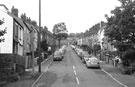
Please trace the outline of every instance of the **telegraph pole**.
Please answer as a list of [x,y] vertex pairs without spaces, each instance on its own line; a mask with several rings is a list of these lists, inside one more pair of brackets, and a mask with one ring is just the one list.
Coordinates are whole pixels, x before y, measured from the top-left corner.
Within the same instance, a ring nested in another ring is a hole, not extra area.
[[34,77],[35,68],[33,67],[35,67],[34,62],[34,43],[33,45],[34,39],[34,31],[32,30],[30,35],[31,41],[31,51],[32,63],[32,73]]
[[38,44],[39,42],[38,52],[39,50],[38,56],[39,54],[39,72],[41,72],[41,44],[40,46],[41,38],[41,0],[39,0],[39,35],[38,36],[39,40]]

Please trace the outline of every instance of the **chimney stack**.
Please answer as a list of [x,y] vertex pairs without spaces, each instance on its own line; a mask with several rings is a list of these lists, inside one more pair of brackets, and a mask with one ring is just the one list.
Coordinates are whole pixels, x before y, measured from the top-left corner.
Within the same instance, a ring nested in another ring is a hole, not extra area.
[[44,27],[44,30],[47,31],[48,31],[48,29],[45,25]]
[[31,18],[30,17],[26,17],[26,19],[27,23],[31,24]]
[[21,15],[21,19],[26,22],[26,13],[25,13]]
[[16,8],[13,7],[15,6],[12,6],[11,13],[17,17],[18,17],[18,9]]
[[33,20],[32,22],[31,20],[31,22],[33,26],[37,26],[37,22]]

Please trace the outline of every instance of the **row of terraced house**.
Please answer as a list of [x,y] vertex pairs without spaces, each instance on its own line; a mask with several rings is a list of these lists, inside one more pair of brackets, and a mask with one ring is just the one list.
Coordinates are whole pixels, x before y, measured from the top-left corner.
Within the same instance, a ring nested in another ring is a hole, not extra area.
[[[77,45],[81,46],[82,45],[86,45],[90,47],[92,47],[96,44],[100,45],[101,49],[99,53],[103,52],[107,54],[106,55],[110,52],[114,53],[113,52],[115,53],[117,49],[111,44],[112,43],[107,41],[108,38],[104,35],[104,31],[106,27],[106,26],[105,22],[104,24],[99,23],[100,25],[98,26],[100,26],[98,30],[99,31],[94,34],[89,36],[90,35],[79,37],[77,40]],[[110,60],[107,59],[106,61],[108,62]]]
[[[0,26],[0,30],[6,29],[6,33],[3,37],[5,38],[4,42],[1,42],[0,45],[0,58],[4,58],[5,60],[7,57],[7,61],[9,61],[13,63],[14,64],[12,64],[15,69],[20,68],[22,68],[23,69],[32,67],[32,58],[30,54],[33,50],[35,54],[34,56],[35,60],[35,64],[37,64],[37,58],[38,47],[39,45],[38,40],[39,28],[36,22],[37,21],[32,21],[31,19],[27,17],[25,13],[21,15],[20,19],[18,16],[18,9],[17,9],[13,7],[12,6],[11,13],[5,5],[0,5],[0,21],[1,19],[4,23],[1,25]],[[47,27],[41,27],[41,40],[42,42],[45,38],[47,41],[47,43],[51,46],[53,46],[53,34],[49,31],[48,31]]]

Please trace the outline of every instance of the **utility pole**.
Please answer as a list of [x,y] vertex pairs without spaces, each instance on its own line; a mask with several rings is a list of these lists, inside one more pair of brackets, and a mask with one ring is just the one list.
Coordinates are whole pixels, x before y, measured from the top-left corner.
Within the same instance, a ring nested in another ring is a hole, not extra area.
[[31,51],[32,63],[32,73],[34,77],[35,68],[33,67],[35,67],[34,62],[34,46],[33,41],[34,43],[34,30],[32,30],[31,33],[30,37],[31,35]]
[[38,52],[39,58],[39,72],[41,72],[41,44],[40,46],[41,38],[41,0],[39,0],[39,32],[38,36],[39,42],[38,41],[39,45],[38,50],[39,54]]
[[53,34],[53,46],[52,50],[53,54],[53,59],[54,57],[54,31]]

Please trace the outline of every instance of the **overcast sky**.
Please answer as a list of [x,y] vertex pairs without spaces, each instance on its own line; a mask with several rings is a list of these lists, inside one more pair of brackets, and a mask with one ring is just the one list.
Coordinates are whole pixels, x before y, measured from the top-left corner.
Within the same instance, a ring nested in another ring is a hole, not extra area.
[[[52,31],[54,25],[60,22],[65,22],[67,29],[69,33],[77,33],[84,32],[97,23],[98,23],[101,21],[106,21],[105,17],[103,16],[106,14],[110,14],[110,11],[114,9],[115,7],[120,5],[121,4],[117,1],[119,0],[41,0],[42,6],[41,15],[41,25],[43,26],[47,26],[50,32],[51,31]],[[36,20],[38,24],[39,17],[38,14],[39,4],[39,0],[0,0],[0,4],[5,4],[11,11],[12,6],[13,6],[19,10],[19,16],[23,13],[27,13],[25,14],[33,20]]]

